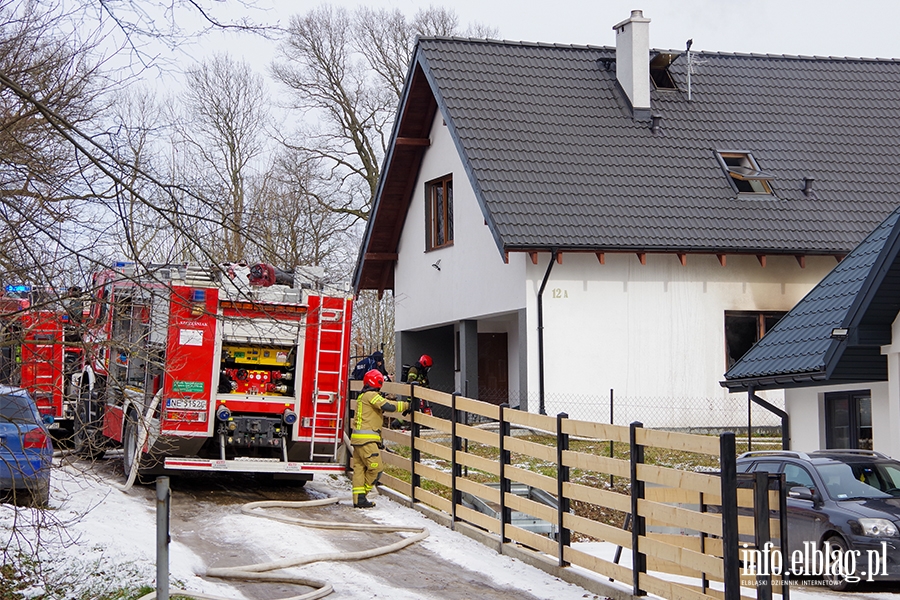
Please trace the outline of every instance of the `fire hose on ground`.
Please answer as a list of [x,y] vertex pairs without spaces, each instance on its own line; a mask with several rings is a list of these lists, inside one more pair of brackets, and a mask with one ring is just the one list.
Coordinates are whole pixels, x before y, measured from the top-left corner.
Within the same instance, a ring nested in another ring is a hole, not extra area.
[[[385,533],[410,533],[414,534],[394,543],[362,551],[322,553],[244,566],[209,568],[205,574],[209,577],[271,583],[291,584],[315,588],[313,591],[280,600],[312,600],[325,597],[334,591],[332,585],[326,582],[297,575],[272,572],[319,562],[338,561],[358,561],[395,552],[427,538],[429,534],[428,529],[369,523],[319,521],[262,512],[266,508],[304,508],[336,504],[342,501],[353,501],[351,496],[304,501],[259,501],[246,504],[240,509],[243,514],[270,519],[285,523],[320,529],[366,531]],[[158,399],[154,398],[153,404],[149,407],[140,431],[137,447],[139,453],[146,440],[149,430],[146,425]],[[139,460],[135,458],[126,485],[113,484],[116,488],[124,491],[131,487],[137,473]],[[198,600],[231,600],[226,598],[183,591],[176,592]],[[142,600],[155,600],[156,591],[137,599]],[[344,443],[350,449],[349,441],[345,436]]]
[[[242,507],[241,512],[248,515],[271,519],[286,523],[321,529],[367,531],[385,533],[406,532],[415,534],[394,543],[362,551],[322,553],[243,566],[210,568],[205,573],[207,577],[274,583],[291,584],[315,588],[314,590],[300,595],[288,597],[281,600],[312,600],[324,597],[333,592],[333,586],[326,582],[297,575],[271,572],[319,562],[334,561],[357,561],[392,553],[425,539],[429,534],[428,529],[368,523],[359,523],[320,521],[265,513],[258,510],[266,508],[304,508],[334,504],[352,499],[348,496],[306,501],[261,501],[248,503]],[[200,600],[230,600],[222,597],[200,594],[187,591],[178,591],[177,594]],[[143,596],[138,600],[153,600],[157,597],[155,592]]]

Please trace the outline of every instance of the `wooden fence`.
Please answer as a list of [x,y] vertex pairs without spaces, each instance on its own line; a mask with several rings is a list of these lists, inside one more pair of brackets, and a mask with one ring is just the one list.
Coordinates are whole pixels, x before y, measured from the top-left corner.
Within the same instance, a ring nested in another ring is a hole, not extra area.
[[[635,596],[650,594],[680,600],[759,598],[772,598],[772,581],[763,578],[749,587],[741,572],[742,551],[786,539],[780,510],[784,505],[783,481],[744,476],[738,481],[734,433],[725,433],[717,437],[645,429],[638,423],[620,426],[567,419],[567,415],[544,416],[408,384],[385,383],[382,392],[404,397],[414,402],[410,430],[382,430],[388,451],[382,453],[386,470],[379,482],[415,502],[448,514],[453,523],[465,522],[499,536],[502,545],[513,544],[553,557],[560,567],[579,566],[605,578],[628,584]],[[647,456],[661,451],[718,458],[718,466],[709,473],[654,464]],[[607,542],[620,548],[615,557],[607,560],[571,546],[573,537]],[[618,511],[627,525],[611,525],[573,512],[572,503]],[[514,525],[513,510],[556,525],[555,539]],[[510,492],[517,483],[555,495],[557,508]],[[463,504],[464,493],[495,507],[497,518]],[[444,407],[434,412],[450,415],[444,419],[418,411],[421,401]],[[628,458],[612,457],[612,443],[627,444]],[[631,566],[619,564],[621,548],[631,551]],[[594,445],[594,451],[570,450],[571,445]],[[604,484],[614,479],[627,484],[613,487]],[[610,447],[610,455],[604,456],[596,447]],[[362,383],[353,381],[350,389],[358,392]],[[585,480],[604,482],[603,486],[584,484]],[[787,599],[787,585],[780,592]]]

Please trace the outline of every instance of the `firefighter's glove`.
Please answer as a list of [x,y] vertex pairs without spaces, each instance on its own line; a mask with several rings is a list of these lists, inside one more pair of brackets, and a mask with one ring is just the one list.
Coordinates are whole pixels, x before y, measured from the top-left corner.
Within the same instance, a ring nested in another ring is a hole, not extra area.
[[408,416],[410,413],[412,409],[412,405],[411,404],[407,404],[407,406],[405,410],[402,413],[403,416]]

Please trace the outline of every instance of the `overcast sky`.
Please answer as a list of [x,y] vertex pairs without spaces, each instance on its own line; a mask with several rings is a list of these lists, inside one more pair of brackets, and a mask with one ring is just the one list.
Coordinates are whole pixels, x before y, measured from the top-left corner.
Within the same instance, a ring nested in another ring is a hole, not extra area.
[[[455,9],[463,25],[476,21],[498,28],[501,39],[571,44],[615,45],[613,26],[628,17],[632,9],[641,9],[650,20],[650,47],[664,49],[682,49],[689,38],[694,40],[693,49],[726,52],[867,57],[900,57],[900,44],[897,29],[900,18],[900,3],[896,0],[761,0],[744,1],[731,0],[449,0],[430,3]],[[261,18],[281,21],[285,26],[291,14],[302,13],[322,3],[305,0],[257,0],[259,7],[272,7],[270,13],[260,12]],[[410,16],[427,3],[420,0],[332,0],[331,5],[353,8],[360,5],[398,9]]]

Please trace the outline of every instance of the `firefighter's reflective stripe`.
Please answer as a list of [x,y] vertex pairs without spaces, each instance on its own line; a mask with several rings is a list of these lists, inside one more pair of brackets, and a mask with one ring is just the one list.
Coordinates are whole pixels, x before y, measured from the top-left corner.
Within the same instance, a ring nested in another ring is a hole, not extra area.
[[380,435],[374,437],[370,434],[378,434],[382,425],[384,413],[402,412],[408,408],[408,403],[401,401],[388,401],[378,391],[370,389],[358,395],[355,416],[353,420],[354,427],[351,439],[375,441],[380,441]]
[[351,444],[356,445],[357,443],[362,444],[370,442],[380,442],[381,438],[380,431],[364,430],[362,431],[354,431],[351,435]]

